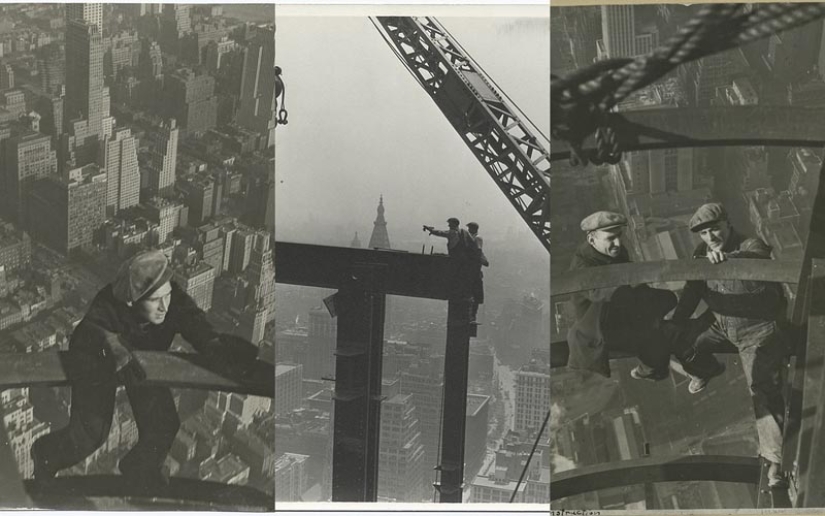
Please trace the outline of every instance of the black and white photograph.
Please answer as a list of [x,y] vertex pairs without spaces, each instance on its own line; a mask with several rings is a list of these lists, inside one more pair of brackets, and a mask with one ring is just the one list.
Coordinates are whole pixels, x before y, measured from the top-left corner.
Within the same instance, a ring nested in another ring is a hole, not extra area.
[[361,510],[387,510],[417,504],[418,509],[437,510],[437,504],[468,504],[488,510],[532,510],[546,515],[550,501],[551,452],[550,447],[550,20],[547,5],[494,7],[440,6],[293,9],[276,5],[276,64],[283,82],[288,120],[276,129],[275,362],[275,510],[339,510],[345,502],[358,502]]
[[762,3],[594,3],[556,2],[551,9],[552,267],[550,462],[553,512],[652,511],[825,509],[825,395],[825,183],[820,182],[825,136],[825,3]]
[[3,3],[0,7],[0,406],[0,509],[273,511],[275,478],[285,467],[275,452],[275,380],[274,144],[284,90],[274,58],[274,5],[266,4]]

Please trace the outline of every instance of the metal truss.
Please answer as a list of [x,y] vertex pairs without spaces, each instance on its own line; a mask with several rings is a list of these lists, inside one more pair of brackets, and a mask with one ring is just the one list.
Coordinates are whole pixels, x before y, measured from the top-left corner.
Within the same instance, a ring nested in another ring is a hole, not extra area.
[[508,104],[484,72],[436,19],[427,17],[378,17],[398,56],[442,111],[465,143],[548,251],[550,250],[550,155],[542,146],[534,133]]

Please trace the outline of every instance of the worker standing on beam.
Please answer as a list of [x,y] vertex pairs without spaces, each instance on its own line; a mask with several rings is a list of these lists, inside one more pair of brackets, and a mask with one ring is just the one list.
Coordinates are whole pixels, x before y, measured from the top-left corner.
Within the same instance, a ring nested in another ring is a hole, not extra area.
[[475,279],[472,290],[473,300],[471,311],[471,321],[476,321],[479,305],[484,303],[484,294],[482,266],[487,267],[490,265],[483,251],[483,238],[478,234],[479,226],[477,222],[471,222],[466,225],[468,231],[473,238],[477,249],[477,258],[472,262],[475,267]]
[[[737,348],[750,390],[754,408],[760,453],[770,464],[768,473],[769,485],[774,488],[786,483],[781,471],[782,447],[782,431],[784,420],[784,402],[782,392],[781,371],[785,364],[786,343],[778,322],[785,318],[786,300],[780,283],[746,280],[696,280],[687,283],[673,317],[677,321],[687,321],[703,299],[715,316],[713,325],[698,337],[695,346],[698,350],[722,343],[732,343]],[[727,213],[722,204],[710,203],[700,207],[690,221],[690,229],[701,237],[702,241],[694,251],[694,258],[706,258],[714,265],[731,258],[771,259],[771,247],[758,238],[749,238],[738,233],[730,224]]]
[[473,303],[473,290],[476,281],[475,274],[478,268],[477,264],[480,257],[479,251],[474,238],[467,230],[460,228],[460,220],[452,216],[447,220],[448,230],[438,230],[431,226],[422,226],[431,235],[447,238],[448,255],[454,260],[456,271],[452,278],[452,284],[450,289],[451,297],[458,299],[466,299]]
[[123,264],[113,282],[102,289],[94,299],[88,311],[71,336],[68,350],[90,368],[83,377],[72,384],[70,421],[67,427],[43,436],[31,446],[35,481],[48,483],[60,470],[70,467],[87,457],[106,441],[110,429],[118,383],[124,383],[138,430],[138,442],[119,462],[119,470],[137,489],[162,487],[169,483],[163,471],[164,462],[176,436],[180,423],[171,391],[168,387],[143,385],[144,374],[131,350],[167,351],[176,335],[180,334],[198,351],[218,362],[229,362],[244,366],[254,362],[258,353],[257,347],[239,338],[217,333],[193,299],[173,281],[171,266],[162,251],[147,251],[138,254]]
[[[662,320],[677,304],[676,294],[666,290],[652,288],[644,285],[597,289],[593,289],[583,294],[574,294],[573,301],[577,320],[567,333],[570,350],[568,367],[593,371],[609,377],[610,371],[608,355],[611,350],[636,355],[641,362],[630,372],[634,379],[661,380],[669,377],[670,358],[673,353],[692,379],[703,380],[705,386],[708,379],[721,373],[725,368],[709,353],[698,353],[691,345],[699,331],[691,325]],[[575,270],[630,262],[629,254],[622,244],[623,233],[628,221],[623,215],[607,211],[598,211],[581,220],[581,228],[586,234],[586,241],[576,251],[570,269]]]

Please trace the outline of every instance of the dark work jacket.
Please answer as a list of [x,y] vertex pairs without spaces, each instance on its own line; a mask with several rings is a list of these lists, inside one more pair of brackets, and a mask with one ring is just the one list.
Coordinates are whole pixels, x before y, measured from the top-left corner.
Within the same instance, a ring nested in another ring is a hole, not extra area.
[[[646,337],[676,304],[676,296],[670,291],[652,288],[643,284],[633,287],[627,285],[605,289],[594,289],[587,292],[574,294],[572,298],[576,315],[576,322],[568,332],[569,355],[568,368],[589,370],[610,377],[608,350],[613,349],[637,353],[641,356],[647,354],[646,346],[662,346],[661,342],[653,342]],[[585,242],[577,250],[571,264],[570,270],[631,262],[626,249],[622,248],[620,255],[615,258],[601,254]],[[627,347],[632,344],[632,350]]]
[[[673,317],[674,321],[684,321],[690,318],[701,300],[705,301],[711,311],[718,315],[732,317],[773,321],[782,319],[785,314],[786,300],[780,283],[746,280],[694,280],[687,282]],[[742,258],[771,259],[771,247],[758,238],[747,238],[733,230],[723,249],[729,258]],[[692,257],[704,259],[708,251],[707,243],[701,242],[696,249]]]
[[114,297],[111,284],[104,287],[95,297],[86,314],[73,333],[70,342],[70,352],[84,358],[84,365],[100,374],[101,378],[89,378],[103,380],[107,376],[114,373],[114,350],[119,342],[129,350],[165,351],[169,349],[176,334],[182,335],[197,351],[209,353],[219,348],[221,335],[215,331],[203,312],[191,297],[174,282],[171,282],[172,290],[167,316],[162,324],[140,323],[133,309]]

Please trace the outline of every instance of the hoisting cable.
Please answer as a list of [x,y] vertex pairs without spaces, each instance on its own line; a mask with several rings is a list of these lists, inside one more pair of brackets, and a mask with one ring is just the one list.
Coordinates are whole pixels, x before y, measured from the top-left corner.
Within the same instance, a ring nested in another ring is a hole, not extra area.
[[[615,106],[634,92],[653,83],[682,64],[743,45],[805,24],[825,16],[825,3],[778,3],[774,4],[761,4],[748,11],[743,4],[708,4],[664,44],[649,54],[632,59],[624,58],[601,61],[564,77],[551,79],[551,137],[568,142],[571,151],[570,164],[588,164],[617,163],[621,157],[621,150],[614,130],[610,125],[607,115]],[[595,132],[596,150],[586,151],[582,148],[584,140]]]
[[530,462],[535,452],[546,427],[549,421],[551,412],[549,408],[548,410],[540,430],[539,430],[529,455],[514,490],[510,496],[509,503],[513,502],[518,492],[520,486],[529,467]]

